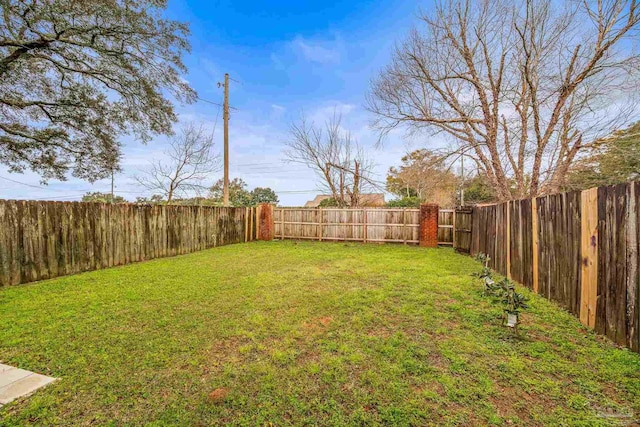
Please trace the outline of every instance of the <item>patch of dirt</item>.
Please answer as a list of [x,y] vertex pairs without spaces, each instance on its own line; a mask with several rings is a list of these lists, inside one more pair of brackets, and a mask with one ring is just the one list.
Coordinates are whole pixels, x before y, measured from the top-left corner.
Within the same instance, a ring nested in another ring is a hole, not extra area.
[[548,334],[544,334],[543,332],[529,329],[526,332],[528,336],[531,340],[544,342],[549,344],[550,340],[550,339]]
[[329,316],[323,316],[325,317],[320,317],[307,322],[303,322],[303,329],[308,332],[315,333],[323,332],[333,321],[333,318]]
[[318,319],[319,323],[323,325],[324,326],[328,326],[333,320],[333,318],[331,317],[320,317],[322,318]]
[[395,331],[386,327],[377,327],[379,328],[372,329],[367,332],[367,335],[370,337],[381,338],[385,339],[390,337]]
[[210,346],[206,353],[205,362],[202,367],[202,375],[209,375],[218,371],[223,365],[231,363],[238,363],[242,358],[246,358],[246,356],[240,353],[239,348],[244,345],[251,343],[252,341],[246,337],[238,336],[233,336],[228,338],[217,340]]
[[442,369],[446,369],[449,367],[450,363],[448,359],[438,352],[433,352],[428,355],[428,357],[429,365],[436,368]]
[[495,407],[498,415],[503,418],[510,417],[517,417],[526,423],[526,425],[541,425],[533,419],[528,411],[524,409],[516,409],[512,406],[514,402],[526,402],[528,408],[530,403],[531,405],[537,403],[550,408],[554,407],[556,404],[550,401],[548,402],[540,402],[538,398],[509,386],[505,387],[500,387],[499,391],[488,397],[489,402]]
[[230,392],[225,388],[217,388],[213,390],[213,391],[209,393],[208,397],[210,401],[214,403],[218,403],[224,401]]

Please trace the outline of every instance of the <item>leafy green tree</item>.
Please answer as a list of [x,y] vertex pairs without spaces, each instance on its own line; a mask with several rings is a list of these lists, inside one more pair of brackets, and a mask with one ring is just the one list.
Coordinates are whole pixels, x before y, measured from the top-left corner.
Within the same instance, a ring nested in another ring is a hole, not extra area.
[[626,129],[615,132],[610,136],[595,143],[589,154],[574,164],[570,169],[565,190],[578,190],[615,184],[640,178],[640,121]]
[[[229,201],[231,206],[243,207],[246,206],[254,206],[260,203],[278,203],[278,199],[276,194],[271,188],[257,187],[251,191],[247,190],[247,185],[245,181],[240,178],[235,178],[229,182]],[[218,205],[222,205],[223,201],[223,179],[219,179],[210,189],[209,195],[209,199]]]
[[87,192],[82,198],[82,202],[87,202],[110,203],[125,203],[128,201],[124,197],[116,195],[113,198],[110,193],[96,192]]
[[131,134],[145,143],[158,134],[170,134],[176,116],[169,95],[187,103],[195,101],[197,95],[180,75],[186,71],[181,56],[190,49],[187,24],[163,18],[167,0],[84,0],[80,1],[58,0],[41,1],[1,0],[0,6],[0,161],[14,173],[30,169],[47,179],[64,179],[70,171],[77,177],[91,181],[105,177],[117,168],[120,145],[117,140],[122,134]]
[[255,187],[251,192],[251,204],[256,205],[262,203],[270,203],[277,204],[279,201],[275,191],[268,187]]
[[466,205],[469,205],[481,203],[488,203],[497,201],[497,197],[494,189],[488,179],[483,174],[479,174],[469,179],[466,179],[464,186],[465,191],[464,196]]
[[[235,178],[229,182],[229,202],[231,206],[249,206],[251,203],[251,195],[247,188],[246,182],[240,178]],[[210,189],[209,198],[222,206],[223,200],[223,192],[224,180],[220,178]]]
[[402,208],[406,208],[404,207],[411,208],[420,207],[421,201],[420,197],[412,196],[407,196],[409,197],[404,197],[392,200],[386,203],[386,207]]
[[321,200],[320,204],[319,202],[319,207],[339,207],[340,205],[336,199],[331,197],[332,198],[328,198]]
[[174,199],[172,204],[176,205],[187,206],[215,206],[220,205],[207,197],[193,197],[191,198],[182,198]]
[[155,194],[157,195],[153,195],[150,197],[136,197],[135,203],[138,204],[166,204],[166,200],[160,195]]

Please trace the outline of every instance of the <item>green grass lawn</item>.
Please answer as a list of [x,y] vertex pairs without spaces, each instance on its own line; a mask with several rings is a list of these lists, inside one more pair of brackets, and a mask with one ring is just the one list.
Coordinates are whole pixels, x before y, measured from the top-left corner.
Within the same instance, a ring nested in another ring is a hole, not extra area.
[[243,244],[36,283],[0,289],[0,361],[63,379],[29,397],[0,408],[0,425],[96,424],[101,425],[343,425],[567,425],[628,424],[640,417],[640,355],[616,348],[584,327],[573,316],[533,294],[518,337],[502,326],[500,307],[481,295],[482,284],[469,274],[480,269],[480,264],[449,249],[426,249],[396,245],[367,245],[334,243],[260,242]]

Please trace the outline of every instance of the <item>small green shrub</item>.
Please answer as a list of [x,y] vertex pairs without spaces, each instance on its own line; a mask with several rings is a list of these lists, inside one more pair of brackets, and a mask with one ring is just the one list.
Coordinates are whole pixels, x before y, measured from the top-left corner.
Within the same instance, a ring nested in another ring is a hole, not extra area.
[[483,295],[494,298],[496,301],[500,301],[504,307],[505,319],[507,314],[515,315],[519,322],[519,316],[520,312],[528,307],[527,303],[528,299],[524,294],[517,292],[515,283],[507,278],[495,282],[492,277],[492,272],[488,265],[490,258],[485,254],[482,253],[475,256],[476,260],[483,263],[482,271],[472,274],[476,277],[483,279],[484,284]]

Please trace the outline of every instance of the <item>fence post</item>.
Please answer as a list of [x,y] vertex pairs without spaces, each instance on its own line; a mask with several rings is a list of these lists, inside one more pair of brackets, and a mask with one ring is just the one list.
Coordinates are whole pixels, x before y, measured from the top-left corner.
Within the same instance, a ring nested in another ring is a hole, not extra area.
[[452,247],[455,251],[456,247],[456,221],[456,210],[455,205],[453,210],[452,217],[452,223],[453,227],[452,232]]
[[407,223],[406,214],[406,208],[403,208],[403,226],[402,228],[404,244],[406,245],[407,243],[406,227]]
[[281,229],[281,240],[284,240],[285,238],[285,220],[284,222],[285,211],[284,209],[280,209],[279,211],[280,215],[280,219],[281,219],[280,223]]
[[263,203],[259,205],[259,217],[258,221],[259,227],[259,240],[269,241],[274,239],[274,226],[273,205],[268,203]]
[[419,240],[419,245],[422,247],[438,247],[438,224],[439,208],[437,204],[421,204],[420,207]]
[[538,226],[537,203],[537,198],[533,197],[531,202],[532,216],[532,268],[533,278],[532,285],[534,293],[538,293],[539,289],[539,249]]
[[244,235],[244,239],[245,243],[249,241],[249,215],[250,209],[249,207],[245,207],[244,220],[244,231],[245,231]]
[[511,227],[510,208],[511,202],[507,200],[506,205],[506,274],[507,278],[511,280]]
[[363,225],[363,242],[366,243],[367,241],[367,209],[365,208],[364,207],[362,211],[363,217],[363,221],[362,219]]
[[598,266],[598,195],[597,188],[581,191],[581,255],[582,259],[581,266],[582,270],[581,279],[581,297],[580,320],[583,324],[595,328],[597,290]]

